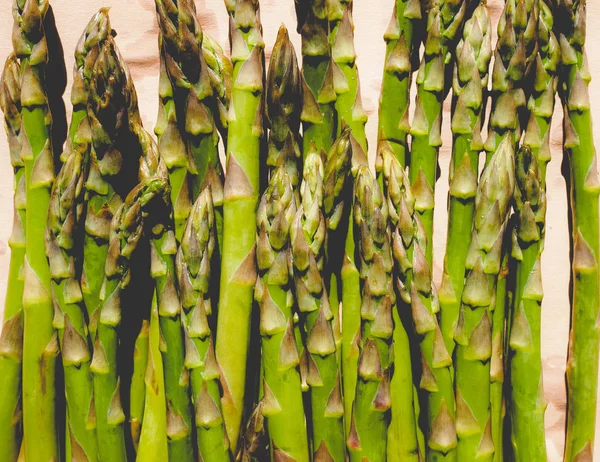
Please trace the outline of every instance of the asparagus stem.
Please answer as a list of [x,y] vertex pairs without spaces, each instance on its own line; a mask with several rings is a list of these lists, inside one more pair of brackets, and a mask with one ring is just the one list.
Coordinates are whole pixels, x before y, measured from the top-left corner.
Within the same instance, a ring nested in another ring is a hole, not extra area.
[[152,303],[149,331],[148,363],[145,375],[145,389],[146,389],[143,420],[137,454],[136,461],[143,462],[150,460],[158,460],[163,461],[168,460],[167,421],[167,412],[165,394],[164,376],[160,343],[161,339],[157,301],[155,292]]
[[264,43],[262,38],[258,0],[226,0],[226,4],[230,17],[231,54],[234,65],[232,94],[228,120],[227,161],[227,173],[224,192],[224,219],[222,265],[216,343],[216,355],[223,374],[223,414],[232,452],[237,452],[243,410],[250,331],[253,287],[256,281],[255,270],[255,233],[256,211],[260,190],[260,165],[263,122]]
[[431,265],[433,253],[433,221],[434,195],[439,149],[441,145],[442,105],[447,84],[445,79],[446,69],[451,59],[450,48],[460,36],[466,11],[466,0],[445,0],[433,5],[428,14],[424,56],[421,61],[416,80],[417,90],[415,114],[410,131],[412,137],[410,167],[410,177],[416,201],[415,206],[425,230],[428,244],[425,253],[427,262]]
[[488,83],[488,74],[491,55],[491,28],[486,3],[481,3],[474,12],[472,17],[466,21],[462,38],[457,47],[457,58],[453,78],[453,101],[452,118],[453,144],[450,165],[450,181],[448,215],[448,235],[442,283],[440,290],[441,328],[448,352],[452,356],[455,347],[454,334],[459,315],[461,298],[464,285],[465,263],[470,245],[471,229],[475,205],[479,159],[479,154],[483,148],[481,129],[483,123],[485,103],[484,93]]
[[222,215],[222,171],[217,147],[219,138],[213,112],[217,107],[210,73],[202,51],[203,32],[197,20],[194,3],[186,0],[171,3],[163,0],[155,0],[160,29],[161,75],[160,86],[161,106],[156,131],[159,138],[159,148],[169,170],[169,176],[172,188],[176,235],[179,242],[192,205],[206,182],[210,182],[218,212]]
[[87,171],[83,152],[77,150],[68,154],[62,168],[53,184],[48,213],[48,223],[46,241],[46,254],[49,260],[55,313],[53,324],[58,333],[63,363],[67,412],[67,437],[72,454],[82,454],[88,459],[98,459],[98,450],[95,426],[90,424],[90,412],[93,406],[93,382],[90,370],[91,356],[85,309],[83,305],[83,296],[80,288],[82,232],[84,205],[84,184]]
[[194,405],[198,452],[201,460],[230,461],[229,444],[226,436],[221,407],[219,383],[219,368],[215,359],[212,329],[216,313],[213,313],[212,290],[212,281],[211,268],[216,240],[215,217],[209,185],[199,196],[188,219],[177,255],[177,273],[181,295],[182,304],[185,311],[185,320],[184,324],[186,348],[185,365],[189,371]]
[[3,372],[0,378],[0,389],[4,390],[0,396],[0,427],[6,429],[0,436],[0,459],[10,462],[17,460],[21,444],[22,436],[21,427],[22,423],[21,384],[23,337],[23,300],[24,283],[22,275],[22,269],[25,256],[25,230],[26,210],[24,164],[20,157],[21,147],[21,100],[20,68],[16,55],[10,54],[5,63],[0,81],[0,107],[4,114],[5,126],[9,147],[11,164],[14,172],[14,204],[13,227],[9,243],[11,254],[3,321],[0,337],[0,368]]
[[87,143],[91,137],[89,160],[89,173],[86,182],[86,211],[83,270],[81,286],[88,315],[90,335],[94,338],[98,322],[99,309],[102,304],[100,296],[104,279],[103,269],[107,256],[110,224],[113,214],[136,183],[136,173],[139,154],[130,139],[128,123],[140,119],[137,107],[137,96],[125,64],[117,51],[106,10],[101,10],[90,23],[98,22],[98,41],[93,33],[97,27],[92,27],[84,33],[85,40],[80,40],[75,60],[83,62],[83,67],[75,81],[77,91],[72,98],[76,108],[83,104],[87,104],[87,119],[82,119],[75,134],[74,143]]
[[491,433],[490,398],[490,359],[492,355],[492,327],[490,317],[496,298],[496,285],[501,266],[503,237],[506,228],[510,202],[514,188],[514,149],[511,136],[507,134],[481,176],[477,191],[471,244],[465,266],[465,286],[463,291],[461,309],[455,335],[456,347],[456,426],[458,438],[457,460],[492,460],[495,448]]
[[560,79],[561,97],[564,113],[564,149],[569,167],[568,182],[570,192],[572,280],[571,326],[566,374],[567,378],[567,433],[564,460],[568,461],[592,459],[597,401],[599,331],[597,322],[600,304],[598,261],[600,255],[598,205],[599,183],[597,173],[597,160],[594,147],[588,88],[590,77],[585,54],[586,1],[570,2],[561,0],[559,4],[558,25],[562,64]]
[[380,188],[367,166],[362,166],[358,169],[355,185],[353,217],[357,232],[358,251],[360,258],[361,295],[360,310],[361,323],[360,335],[355,338],[359,349],[358,376],[351,418],[351,428],[347,443],[350,453],[350,460],[386,460],[387,448],[387,429],[389,422],[391,404],[390,385],[390,348],[393,330],[392,312],[396,309],[392,278],[393,263],[387,205]]
[[512,254],[516,262],[516,276],[515,295],[513,303],[509,344],[511,349],[510,359],[511,381],[511,435],[515,460],[520,461],[528,460],[535,461],[547,460],[544,427],[544,415],[546,404],[543,393],[540,328],[541,324],[541,304],[543,293],[541,275],[541,256],[545,223],[546,199],[541,174],[536,155],[529,148],[522,148],[518,153],[516,159],[516,184],[515,197],[517,221],[514,233]]
[[136,338],[135,342],[133,358],[133,369],[130,390],[130,404],[129,415],[130,429],[135,450],[138,451],[145,409],[146,391],[145,376],[148,365],[149,353],[149,346],[150,324],[148,320],[144,319],[139,333]]
[[[177,243],[175,235],[172,206],[170,200],[165,200],[162,208],[156,207],[145,218],[147,223],[145,231],[150,243],[150,273],[155,282],[155,287],[158,310],[160,330],[163,341],[162,358],[164,373],[164,384],[167,403],[167,429],[169,460],[194,460],[192,410],[192,404],[189,393],[189,377],[184,363],[185,359],[184,335],[181,316],[181,303],[176,285],[175,262]],[[138,137],[142,152],[139,174],[140,180],[153,180],[168,183],[168,171],[166,163],[158,154],[158,148],[151,137],[139,124],[134,129]]]
[[335,461],[345,461],[346,456],[343,420],[344,415],[338,362],[334,333],[334,321],[323,276],[325,257],[326,224],[323,212],[323,163],[313,144],[313,151],[305,158],[303,181],[300,193],[301,202],[290,231],[296,291],[299,308],[307,334],[307,345],[309,366],[307,380],[310,387],[313,446],[313,455],[315,459],[324,458]]
[[260,307],[260,330],[262,338],[262,353],[264,380],[263,414],[267,419],[273,460],[288,459],[299,461],[310,461],[299,367],[300,360],[294,333],[292,308],[294,304],[294,299],[291,289],[291,249],[289,237],[290,227],[296,213],[296,205],[291,182],[284,167],[280,167],[273,175],[266,191],[262,196],[257,213],[256,260],[259,273],[256,284],[255,297]]
[[299,137],[301,108],[302,83],[295,50],[289,38],[287,29],[282,25],[279,30],[275,44],[272,51],[267,78],[266,95],[266,115],[270,127],[267,163],[270,167],[275,168],[284,165],[294,191],[297,191],[300,185],[300,175],[299,160],[302,156]]
[[[295,0],[296,11],[298,20],[297,29],[302,37],[302,48],[303,104],[301,116],[304,138],[313,141],[317,150],[327,152],[333,144],[336,137],[337,125],[337,116],[335,108],[336,93],[334,76],[335,66],[332,57],[330,38],[330,17],[332,11],[316,0]],[[309,143],[305,143],[303,147],[303,156],[307,157],[309,150]]]
[[[427,394],[427,433],[428,457],[437,460],[456,457],[455,450],[457,443],[455,423],[455,411],[452,360],[443,341],[442,333],[437,320],[439,309],[437,293],[432,282],[431,270],[425,259],[424,252],[426,245],[425,232],[415,210],[415,198],[410,188],[409,180],[392,151],[387,149],[383,151],[384,173],[388,193],[391,221],[396,228],[393,235],[394,255],[400,274],[397,284],[402,300],[411,306],[413,324],[420,343],[422,376],[419,385]],[[404,390],[404,396],[408,396],[409,390]],[[409,351],[400,355],[411,355]]]
[[393,9],[392,16],[384,37],[386,44],[385,62],[379,104],[379,115],[377,159],[376,168],[379,173],[383,167],[380,149],[384,146],[392,150],[402,166],[407,165],[408,150],[407,135],[409,130],[408,119],[410,86],[412,79],[412,58],[414,46],[413,28],[415,20],[421,19],[421,9],[418,0],[396,0]]
[[[88,117],[92,133],[89,173],[86,183],[87,211],[85,227],[82,287],[87,308],[91,308],[90,331],[95,334],[91,369],[94,375],[94,398],[99,452],[100,458],[113,461],[126,460],[125,441],[123,423],[125,419],[120,400],[120,380],[117,368],[118,329],[121,319],[120,297],[123,290],[128,286],[129,270],[126,266],[119,269],[111,268],[119,258],[118,247],[120,231],[110,244],[110,220],[121,204],[121,199],[136,176],[131,177],[134,164],[137,160],[136,150],[127,138],[129,134],[128,121],[136,119],[130,108],[135,105],[135,91],[113,40],[106,40],[102,45],[92,71],[89,92]],[[104,267],[104,278],[100,277],[99,270]],[[100,311],[94,303],[101,303]],[[119,223],[118,218],[114,226],[124,225]],[[124,259],[129,261],[130,253]]]
[[[340,320],[334,307],[339,307],[339,300],[337,292],[337,278],[341,270],[347,233],[352,183],[350,179],[352,156],[352,149],[349,126],[336,141],[328,153],[324,168],[323,185],[323,213],[325,217],[328,231],[328,238],[325,250],[327,263],[324,274],[325,283],[328,284],[330,306],[333,315],[334,337],[338,346],[341,335]],[[355,309],[351,311],[347,305],[344,319],[347,335],[341,339],[341,347],[340,360],[342,368],[342,394],[344,401],[344,415],[350,416],[352,411],[352,404],[356,385],[358,358],[358,351],[350,331],[356,333],[360,328],[360,311]],[[345,436],[348,436],[350,422],[346,418],[345,423]]]
[[43,23],[50,7],[48,1],[40,4],[36,0],[15,1],[13,8],[14,19],[13,46],[21,64],[22,144],[21,156],[24,163],[27,208],[25,221],[26,253],[23,267],[24,279],[23,311],[24,312],[22,390],[24,441],[24,452],[27,460],[47,461],[59,458],[58,432],[56,420],[56,397],[54,385],[58,350],[58,342],[52,323],[53,313],[50,272],[44,249],[46,217],[54,175],[54,158],[52,134],[52,120],[46,86],[48,74],[49,52]]
[[488,126],[489,130],[485,146],[487,152],[486,165],[490,160],[498,145],[507,133],[511,135],[514,145],[518,142],[523,128],[521,123],[531,89],[529,88],[530,76],[535,64],[538,48],[537,34],[538,30],[539,0],[508,0],[498,23],[498,40],[494,56],[494,64],[492,76],[491,107],[491,113]]

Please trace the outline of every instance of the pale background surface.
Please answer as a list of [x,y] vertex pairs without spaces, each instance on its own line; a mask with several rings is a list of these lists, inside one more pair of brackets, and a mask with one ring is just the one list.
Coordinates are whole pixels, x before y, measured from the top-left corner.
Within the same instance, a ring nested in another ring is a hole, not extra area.
[[[567,198],[564,179],[561,174],[562,149],[561,110],[557,107],[551,140],[553,157],[547,170],[548,205],[546,248],[543,259],[543,270],[545,294],[543,305],[543,329],[542,333],[545,395],[549,403],[546,416],[549,461],[561,460],[564,442],[565,394],[564,376],[569,324],[569,302],[568,298],[569,268],[567,214]],[[52,0],[52,4],[65,53],[67,72],[69,79],[64,101],[69,101],[74,47],[89,18],[101,7],[110,5],[112,26],[118,33],[117,42],[122,54],[128,63],[137,89],[143,121],[147,130],[153,131],[157,111],[158,64],[157,29],[153,0]],[[369,116],[367,128],[370,147],[376,146],[377,111],[385,48],[382,37],[390,18],[394,0],[354,0],[355,41],[362,88],[363,105]],[[6,140],[2,133],[0,137],[0,259],[0,299],[4,301],[10,254],[7,242],[11,229],[12,215],[12,176]],[[439,279],[446,241],[446,201],[448,189],[448,166],[451,148],[450,115],[449,97],[445,105],[443,133],[444,144],[441,150],[440,160],[442,175],[437,184],[434,245],[436,274]],[[600,82],[600,60],[594,59],[600,37],[600,2],[589,0],[588,5],[588,50],[590,70],[594,80],[590,89],[596,143],[600,138]],[[295,31],[294,0],[262,0],[262,20],[268,58],[281,22],[287,26],[297,51],[300,52],[300,37]],[[222,0],[196,0],[201,26],[228,51],[227,36],[227,14]],[[11,50],[12,0],[0,0],[0,63],[4,62]],[[500,0],[488,0],[494,31],[504,2]],[[595,454],[600,460],[600,436],[596,436]],[[600,434],[600,418],[597,419],[598,434]],[[369,155],[373,161],[374,149]]]

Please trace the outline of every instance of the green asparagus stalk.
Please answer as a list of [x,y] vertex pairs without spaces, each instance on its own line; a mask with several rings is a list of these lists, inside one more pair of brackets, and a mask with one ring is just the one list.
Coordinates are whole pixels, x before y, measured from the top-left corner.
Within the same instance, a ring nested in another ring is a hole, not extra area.
[[566,374],[567,378],[567,431],[564,461],[592,460],[595,429],[595,418],[597,403],[599,330],[597,322],[600,304],[598,265],[600,250],[599,238],[598,199],[600,189],[597,172],[597,159],[594,147],[588,88],[590,76],[585,53],[586,0],[570,2],[561,0],[557,16],[561,21],[558,25],[562,64],[560,78],[560,92],[564,113],[564,147],[569,168],[568,181],[570,192],[570,203],[572,242],[572,281],[571,326]]
[[392,150],[402,166],[407,164],[408,154],[407,134],[409,130],[408,118],[410,89],[412,78],[412,59],[414,44],[413,29],[415,20],[421,19],[421,8],[418,0],[396,0],[389,25],[384,35],[386,46],[385,62],[379,104],[379,115],[377,161],[376,168],[379,174],[383,168],[381,150],[383,145]]
[[335,104],[338,125],[337,132],[339,137],[343,126],[348,125],[352,130],[352,135],[364,151],[367,152],[367,144],[365,128],[368,117],[362,106],[359,76],[356,61],[356,53],[354,47],[354,37],[352,11],[352,0],[332,1],[334,5],[339,2],[339,11],[336,15],[342,14],[338,24],[334,23],[335,31],[332,38],[332,57],[337,68],[336,72],[338,80],[334,88],[338,94]]
[[302,156],[299,136],[300,124],[302,88],[301,76],[295,51],[289,37],[287,29],[283,25],[279,28],[278,34],[271,56],[267,78],[266,93],[266,115],[270,128],[267,163],[272,169],[284,165],[288,176],[293,188],[296,192],[300,185],[299,160]]
[[442,119],[442,105],[447,85],[445,80],[446,68],[451,60],[451,46],[460,36],[466,11],[466,0],[443,0],[435,3],[429,12],[427,22],[427,34],[424,44],[424,53],[416,79],[417,91],[415,113],[410,130],[412,137],[410,167],[410,177],[416,201],[415,206],[425,230],[428,245],[425,251],[426,260],[431,266],[433,251],[433,221],[434,195],[439,149],[442,143],[441,133]]
[[[419,413],[419,397],[413,383],[412,356],[409,335],[400,314],[410,309],[410,296],[412,257],[412,242],[416,239],[415,232],[423,229],[414,227],[408,216],[401,221],[399,211],[414,210],[414,197],[411,189],[407,171],[403,170],[395,152],[387,145],[381,145],[382,176],[388,207],[390,224],[392,228],[392,248],[395,267],[394,277],[398,293],[400,297],[397,301],[397,309],[392,312],[394,325],[393,342],[394,354],[392,368],[391,388],[392,412],[390,426],[388,430],[388,444],[387,461],[420,460],[425,443],[420,441],[422,437],[418,423]],[[407,226],[406,231],[406,246],[402,240],[403,230],[400,225]],[[415,225],[421,223],[416,219]]]
[[219,369],[215,359],[213,335],[211,329],[216,313],[213,313],[211,268],[216,240],[215,219],[210,188],[208,185],[202,192],[196,202],[188,219],[177,255],[176,267],[182,302],[185,313],[185,365],[189,371],[195,414],[198,453],[201,460],[220,461],[230,461],[229,444],[226,436],[221,409],[219,382]]
[[61,156],[61,160],[65,162],[69,153],[82,144],[91,144],[91,138],[90,128],[87,118],[87,107],[90,81],[94,63],[103,42],[114,34],[111,28],[107,8],[102,8],[91,18],[77,44],[74,55],[75,61],[73,72],[73,84],[71,88],[71,103],[73,107],[69,129],[69,136],[67,140],[67,147]]
[[62,357],[67,407],[67,426],[69,442],[72,454],[82,454],[89,460],[98,459],[98,451],[95,427],[90,421],[90,413],[93,408],[93,382],[90,370],[91,356],[91,347],[88,335],[86,315],[80,286],[82,235],[84,204],[84,184],[87,171],[83,152],[76,150],[68,155],[53,185],[48,212],[48,220],[46,242],[46,254],[49,260],[52,279],[52,291],[54,302],[54,326],[58,333]]
[[361,322],[360,332],[355,341],[358,342],[359,354],[357,387],[351,417],[351,428],[347,443],[351,461],[374,460],[386,461],[387,447],[387,432],[391,406],[390,383],[390,347],[392,339],[393,325],[392,313],[396,308],[392,277],[393,263],[387,205],[379,185],[367,166],[361,166],[357,173],[354,198],[354,223],[357,229],[358,252],[360,257],[361,298],[360,310]]
[[485,105],[484,93],[488,83],[489,64],[491,56],[491,29],[486,3],[481,3],[474,12],[472,17],[466,21],[462,39],[457,48],[458,57],[454,68],[453,83],[453,95],[452,126],[453,136],[452,157],[450,163],[450,181],[448,215],[448,235],[442,283],[440,290],[441,328],[448,352],[452,356],[455,347],[454,334],[459,315],[461,298],[464,285],[465,263],[470,243],[471,229],[475,205],[479,159],[479,154],[483,149],[481,131]]
[[217,126],[213,117],[213,110],[216,106],[213,96],[213,87],[202,50],[203,32],[196,18],[194,3],[188,0],[180,0],[176,2],[166,2],[162,0],[156,0],[156,7],[161,33],[160,37],[161,67],[160,91],[161,107],[159,114],[159,121],[155,130],[159,138],[159,147],[163,158],[169,169],[169,179],[172,186],[172,201],[174,209],[176,235],[179,242],[192,205],[206,182],[210,183],[215,200],[215,204],[222,222],[222,172],[218,151],[218,135]]
[[[352,184],[350,177],[352,158],[352,146],[350,138],[350,128],[346,127],[329,151],[324,165],[323,188],[323,213],[325,217],[328,233],[325,251],[326,259],[328,263],[325,267],[324,278],[329,294],[330,307],[339,307],[339,298],[337,292],[337,278],[341,272],[349,218],[349,209],[351,205]],[[356,384],[358,360],[358,346],[351,335],[347,335],[341,338],[341,328],[338,310],[332,309],[334,332],[334,337],[337,345],[341,341],[340,362],[342,366],[342,394],[344,401],[344,415],[351,416],[352,406]],[[353,312],[346,305],[344,319],[346,332],[358,332],[360,328],[360,312],[355,303]],[[345,418],[345,436],[348,436],[350,422]]]
[[[121,320],[120,301],[121,292],[127,285],[129,276],[126,267],[118,271],[110,267],[118,257],[110,246],[110,219],[119,207],[131,180],[133,163],[137,161],[134,151],[129,143],[124,142],[128,132],[128,109],[135,94],[113,40],[108,40],[103,43],[91,74],[88,108],[88,117],[92,132],[92,144],[90,169],[86,183],[87,211],[85,226],[82,286],[86,303],[100,303],[101,307],[91,310],[90,330],[94,335],[94,349],[91,367],[94,377],[94,398],[99,452],[100,458],[113,461],[126,460],[125,441],[123,430],[124,415],[120,400],[120,382],[117,369],[118,328]],[[105,282],[98,273],[104,262]]]
[[294,333],[292,309],[294,305],[294,297],[292,293],[291,266],[291,246],[289,236],[289,231],[296,212],[295,199],[290,178],[283,166],[275,171],[266,190],[261,199],[257,213],[256,259],[259,275],[256,282],[255,299],[260,307],[260,330],[262,338],[262,347],[264,402],[262,411],[266,418],[270,436],[272,456],[274,460],[284,460],[306,461],[310,460],[299,367],[300,360]]
[[492,460],[495,450],[491,432],[490,399],[490,361],[492,354],[492,328],[490,316],[496,302],[496,284],[501,267],[503,242],[514,185],[514,146],[511,136],[507,135],[482,173],[477,191],[471,243],[465,266],[465,281],[459,318],[455,333],[456,349],[456,428],[458,437],[457,460]]
[[546,404],[543,393],[540,329],[541,325],[541,302],[543,297],[541,274],[541,256],[545,223],[546,199],[541,174],[536,155],[528,148],[519,149],[516,159],[516,180],[515,199],[517,218],[514,233],[512,255],[516,262],[516,276],[515,293],[511,315],[510,344],[511,398],[510,408],[511,416],[511,437],[515,461],[547,461],[544,425],[544,415]]
[[[387,186],[391,220],[395,227],[393,235],[394,258],[399,268],[400,277],[397,283],[402,300],[410,304],[415,331],[420,342],[422,374],[419,386],[427,395],[427,440],[429,460],[456,460],[456,450],[457,440],[456,433],[452,359],[446,348],[437,318],[439,307],[437,292],[432,282],[431,270],[425,259],[424,250],[427,244],[424,229],[415,210],[415,199],[410,188],[408,179],[399,162],[391,150],[384,151],[384,174]],[[401,351],[399,357],[410,355],[410,351]],[[408,389],[404,394],[408,396]]]
[[0,459],[10,462],[17,460],[22,437],[22,426],[21,384],[23,336],[23,297],[24,283],[22,275],[22,269],[25,256],[25,177],[24,164],[20,157],[21,147],[21,136],[20,68],[15,54],[10,54],[5,63],[0,82],[0,107],[4,114],[5,126],[9,147],[11,164],[14,172],[14,204],[13,227],[9,243],[11,254],[2,328],[0,336],[0,368],[3,372],[0,378],[0,386],[3,392],[0,396],[0,426],[6,430],[0,435]]
[[223,373],[223,414],[232,452],[236,454],[243,410],[253,294],[255,281],[255,235],[256,209],[260,192],[260,164],[263,129],[262,115],[263,111],[264,50],[258,0],[226,0],[226,4],[230,17],[231,54],[234,65],[232,94],[228,117],[227,164],[227,174],[224,189],[224,225],[220,291],[216,343],[216,356]]
[[325,243],[327,230],[323,211],[323,163],[313,146],[313,151],[305,158],[303,180],[300,194],[301,202],[290,231],[294,267],[295,287],[299,310],[303,319],[307,338],[308,359],[309,363],[307,380],[310,387],[313,446],[313,456],[317,460],[345,461],[346,454],[343,421],[344,413],[336,345],[334,335],[334,322],[323,274],[325,262]]
[[[184,333],[182,328],[181,305],[176,283],[175,263],[177,248],[171,202],[168,200],[151,210],[146,218],[147,225],[145,231],[150,243],[150,273],[155,283],[155,287],[160,329],[163,346],[161,350],[164,373],[164,384],[167,403],[167,429],[169,460],[194,460],[192,405],[189,393],[189,377],[184,363],[185,359]],[[142,152],[139,174],[140,181],[156,179],[168,184],[168,169],[166,163],[158,154],[158,147],[141,125],[137,124],[133,128],[138,138]]]
[[537,37],[539,10],[539,0],[508,0],[498,23],[498,40],[494,56],[494,64],[492,76],[491,111],[488,136],[484,146],[487,153],[486,165],[499,144],[507,133],[511,135],[514,145],[518,142],[522,131],[525,127],[521,123],[531,90],[530,86],[531,74],[535,65],[538,47]]
[[161,336],[157,302],[155,293],[152,303],[149,331],[148,363],[145,375],[145,395],[144,412],[137,454],[136,461],[143,462],[150,460],[168,461],[167,412],[163,366],[161,352]]
[[[87,95],[87,121],[80,125],[78,132],[85,135],[88,123],[91,131],[91,144],[89,172],[86,182],[86,211],[83,270],[81,285],[88,314],[90,335],[94,338],[98,322],[98,310],[102,303],[100,296],[104,278],[103,267],[107,257],[110,224],[113,214],[136,183],[136,175],[139,153],[130,139],[128,121],[140,119],[137,107],[137,95],[125,64],[118,53],[115,42],[110,37],[114,34],[106,16],[103,21],[106,38],[97,44],[98,49],[88,53],[89,58],[85,58],[82,74],[89,82],[88,89],[80,92],[76,99],[77,104],[82,104]],[[106,11],[101,11],[99,15],[107,15]],[[85,86],[85,81],[78,86]]]
[[[336,92],[336,66],[332,59],[332,53],[330,39],[330,17],[332,13],[331,8],[323,2],[315,0],[295,0],[296,11],[298,20],[297,29],[302,38],[302,48],[303,104],[301,116],[304,139],[314,141],[317,151],[328,151],[333,144],[336,137],[337,125],[337,116],[335,108]],[[309,150],[309,143],[305,143],[303,147],[303,156],[307,157]]]
[[15,52],[21,63],[22,144],[21,157],[24,163],[27,208],[25,221],[26,253],[23,267],[24,279],[23,311],[24,312],[22,390],[24,442],[24,453],[27,460],[48,461],[59,458],[58,434],[56,420],[56,397],[54,388],[58,342],[52,323],[53,313],[50,269],[44,250],[46,217],[54,175],[54,159],[52,133],[52,119],[46,87],[49,53],[43,22],[50,7],[48,2],[39,3],[34,0],[16,1],[13,7],[14,27],[12,38]]
[[135,341],[133,357],[133,369],[130,388],[130,399],[129,416],[130,430],[134,447],[136,451],[138,450],[145,408],[146,392],[145,378],[149,355],[149,346],[150,324],[148,320],[144,319],[139,333]]

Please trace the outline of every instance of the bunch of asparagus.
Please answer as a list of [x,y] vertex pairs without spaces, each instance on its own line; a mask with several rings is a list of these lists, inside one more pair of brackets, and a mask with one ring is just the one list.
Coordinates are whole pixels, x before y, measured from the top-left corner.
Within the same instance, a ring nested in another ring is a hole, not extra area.
[[[193,0],[155,0],[159,31],[160,81],[156,141],[143,127],[133,82],[104,8],[91,18],[76,47],[71,95],[72,115],[64,150],[64,67],[48,1],[14,0],[13,47],[2,74],[0,95],[14,176],[14,213],[9,280],[0,343],[0,459],[4,461],[251,460],[300,461],[546,461],[541,353],[542,254],[546,227],[546,166],[550,158],[550,126],[556,92],[562,99],[572,232],[572,318],[567,370],[568,400],[565,461],[592,460],[598,367],[599,247],[598,182],[587,86],[590,79],[585,52],[585,0],[506,0],[494,52],[487,2],[467,0],[395,0],[387,31],[374,171],[370,169],[354,39],[353,1],[294,0],[303,55],[300,64],[286,28],[281,26],[267,67],[258,0],[224,0],[229,17],[230,57],[201,28]],[[452,93],[452,141],[446,253],[440,286],[433,280],[433,213],[444,99]],[[412,77],[416,82],[414,115],[409,118]],[[480,175],[480,153],[488,153]]]

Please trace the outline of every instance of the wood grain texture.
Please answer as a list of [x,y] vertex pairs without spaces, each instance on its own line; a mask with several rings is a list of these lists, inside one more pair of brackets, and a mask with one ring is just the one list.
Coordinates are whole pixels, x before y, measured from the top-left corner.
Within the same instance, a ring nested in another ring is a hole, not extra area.
[[[568,289],[570,273],[568,246],[567,195],[561,171],[562,153],[561,111],[558,104],[551,137],[552,158],[547,171],[548,193],[548,206],[546,246],[542,262],[545,294],[543,305],[543,329],[542,336],[545,392],[549,404],[546,417],[549,461],[561,461],[564,443],[565,395],[564,373],[569,325],[569,302]],[[118,34],[117,43],[132,72],[139,98],[144,125],[149,130],[153,130],[158,106],[158,70],[157,29],[153,0],[53,0],[52,4],[64,50],[69,81],[64,101],[69,101],[74,48],[84,26],[95,11],[103,6],[109,6],[112,25]],[[385,47],[382,37],[390,18],[393,0],[354,0],[355,40],[361,80],[363,104],[369,118],[367,133],[371,148],[376,146],[377,112]],[[439,281],[446,241],[446,204],[448,188],[448,167],[451,149],[450,102],[449,97],[444,105],[443,144],[440,157],[441,173],[436,189],[435,234],[434,239],[435,273]],[[12,175],[6,138],[0,134],[0,287],[1,313],[5,296],[10,254],[7,242],[11,230],[12,212]],[[300,49],[300,37],[295,31],[293,0],[261,0],[262,19],[268,59],[280,24],[285,23],[298,53]],[[222,0],[196,0],[201,26],[227,49],[227,14]],[[589,0],[588,5],[587,47],[592,77],[600,82],[600,60],[592,58],[600,49],[600,2]],[[12,0],[0,0],[0,64],[11,51]],[[594,80],[590,87],[595,140],[600,140],[600,84]],[[494,29],[504,1],[488,0]],[[600,418],[597,418],[596,456],[600,460]],[[369,154],[372,162],[375,153],[372,148]]]

